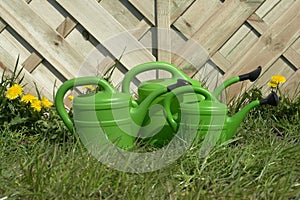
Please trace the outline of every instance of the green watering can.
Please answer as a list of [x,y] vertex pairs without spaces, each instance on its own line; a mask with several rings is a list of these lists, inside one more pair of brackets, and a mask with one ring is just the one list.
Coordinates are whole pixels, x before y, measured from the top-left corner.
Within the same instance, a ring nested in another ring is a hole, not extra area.
[[[129,149],[133,147],[137,138],[156,146],[161,146],[167,144],[174,136],[178,132],[179,128],[188,125],[192,127],[198,131],[201,137],[213,130],[217,130],[221,131],[220,141],[224,141],[232,137],[237,128],[249,110],[258,105],[267,104],[278,105],[278,96],[274,92],[267,98],[259,101],[255,101],[251,103],[233,117],[227,117],[227,106],[217,101],[217,97],[223,90],[230,85],[240,81],[247,80],[254,81],[260,74],[261,68],[247,74],[237,76],[227,80],[212,93],[202,87],[198,81],[192,79],[174,66],[168,63],[160,62],[150,62],[139,65],[135,67],[125,74],[122,86],[122,92],[119,92],[103,79],[96,77],[84,77],[72,79],[65,82],[58,90],[55,99],[55,104],[59,114],[70,131],[74,131],[75,127],[83,143],[93,143],[97,145],[102,144],[113,143],[117,146],[124,149]],[[171,76],[170,78],[152,80],[141,83],[138,88],[138,97],[136,100],[131,96],[129,86],[134,77],[143,72],[158,69],[170,72]],[[74,87],[83,85],[98,85],[101,90],[95,93],[78,95],[73,101],[73,119],[71,119],[64,107],[63,99],[67,91]],[[175,94],[178,98],[174,99]]]
[[[160,123],[152,123],[158,125],[139,134],[142,139],[155,146],[163,146],[171,140],[178,131],[178,127],[189,124],[190,126],[186,128],[193,130],[197,128],[198,136],[203,137],[209,132],[221,132],[219,142],[223,142],[231,138],[241,122],[245,117],[249,110],[258,105],[269,103],[267,104],[278,105],[278,98],[276,94],[272,93],[265,100],[255,101],[251,103],[233,117],[227,117],[228,113],[226,105],[219,102],[217,98],[225,88],[235,83],[246,80],[255,81],[259,76],[261,72],[261,66],[249,73],[233,77],[225,81],[211,93],[207,90],[203,88],[199,82],[190,78],[176,67],[169,63],[161,62],[149,62],[137,66],[126,73],[122,83],[122,91],[126,93],[130,93],[130,82],[139,74],[151,70],[163,70],[170,73],[172,77],[146,81],[141,83],[138,88],[138,97],[137,102],[142,102],[151,94],[157,90],[164,88],[168,85],[174,84],[179,80],[184,80],[189,82],[191,86],[180,87],[171,92],[166,93],[156,98],[149,106],[160,104],[165,110],[165,115],[167,122],[162,127]],[[163,118],[160,112],[158,115],[153,114],[150,120],[149,115],[144,118],[143,125],[149,124],[151,121],[158,122]],[[174,98],[175,94],[177,98]]]
[[[278,95],[274,92],[268,95],[268,97],[264,99],[258,100],[252,102],[247,105],[237,113],[229,118],[228,113],[228,109],[226,105],[222,103],[220,103],[214,95],[206,90],[199,90],[199,88],[195,87],[191,90],[190,88],[182,87],[183,88],[178,88],[173,91],[166,98],[164,102],[164,106],[168,123],[172,128],[173,132],[177,132],[180,126],[183,127],[194,130],[197,130],[197,136],[196,140],[202,141],[205,137],[209,138],[213,138],[214,143],[222,143],[230,139],[236,131],[242,121],[250,110],[259,105],[269,104],[270,105],[277,106],[279,101]],[[205,97],[205,100],[200,101],[196,100],[187,99],[183,101],[177,109],[177,115],[174,115],[171,111],[170,106],[175,95],[185,94],[187,93],[196,93],[201,95]]]
[[[68,80],[61,85],[56,94],[55,101],[55,105],[58,113],[70,131],[73,132],[75,128],[81,140],[85,143],[91,145],[94,143],[95,145],[113,143],[117,146],[124,149],[129,149],[133,147],[136,138],[143,125],[144,118],[148,113],[148,108],[156,98],[168,92],[173,89],[189,84],[187,81],[179,81],[172,85],[159,88],[150,94],[141,102],[136,102],[128,92],[120,93],[105,80],[106,79],[95,77],[81,77]],[[77,86],[82,86],[85,85],[97,85],[101,90],[95,93],[84,94],[76,96],[73,100],[73,120],[66,111],[63,101],[65,95],[67,91]]]

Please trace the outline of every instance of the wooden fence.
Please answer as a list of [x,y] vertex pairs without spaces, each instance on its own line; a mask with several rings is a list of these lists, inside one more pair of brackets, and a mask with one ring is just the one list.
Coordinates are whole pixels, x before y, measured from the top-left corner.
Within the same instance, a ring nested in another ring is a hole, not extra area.
[[[58,86],[67,79],[80,76],[93,75],[101,75],[112,66],[116,66],[112,79],[113,84],[118,85],[126,71],[141,63],[152,61],[163,61],[170,62],[182,69],[188,74],[206,82],[211,89],[227,78],[253,70],[259,66],[263,67],[263,74],[255,84],[267,90],[266,84],[272,75],[281,74],[286,77],[287,81],[282,88],[292,95],[299,85],[300,49],[300,0],[84,0],[0,0],[0,69],[9,68],[11,71],[19,54],[20,66],[24,66],[25,76],[29,90],[33,88],[33,82],[37,83],[38,87],[47,97],[52,98],[54,83]],[[231,91],[236,92],[238,86],[232,86]],[[165,76],[164,72],[159,72],[158,76]]]

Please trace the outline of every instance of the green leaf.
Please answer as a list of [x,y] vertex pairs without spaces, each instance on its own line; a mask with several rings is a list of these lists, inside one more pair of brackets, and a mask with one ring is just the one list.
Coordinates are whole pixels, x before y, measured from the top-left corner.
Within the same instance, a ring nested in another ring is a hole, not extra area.
[[19,125],[24,123],[29,119],[26,117],[17,116],[15,117],[10,121],[10,125],[15,126],[15,125]]

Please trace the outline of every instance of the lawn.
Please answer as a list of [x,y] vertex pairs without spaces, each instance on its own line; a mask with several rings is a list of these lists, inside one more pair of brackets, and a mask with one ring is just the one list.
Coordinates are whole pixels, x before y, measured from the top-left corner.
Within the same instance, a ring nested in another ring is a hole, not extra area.
[[[29,104],[25,102],[21,103],[22,99],[18,97],[7,100],[5,88],[12,86],[17,77],[9,78],[2,78],[1,93],[0,156],[0,199],[140,199],[264,199],[271,200],[286,199],[295,200],[300,198],[300,97],[292,99],[282,96],[279,107],[264,106],[256,108],[249,113],[237,131],[232,140],[225,144],[216,147],[205,157],[200,156],[201,143],[192,145],[178,160],[165,168],[152,172],[137,174],[132,174],[114,170],[104,165],[92,157],[77,138],[69,133],[57,115],[55,108],[39,95]],[[257,88],[246,93],[242,97],[257,99],[261,94]],[[241,98],[229,109],[233,112],[243,106],[244,98]]]

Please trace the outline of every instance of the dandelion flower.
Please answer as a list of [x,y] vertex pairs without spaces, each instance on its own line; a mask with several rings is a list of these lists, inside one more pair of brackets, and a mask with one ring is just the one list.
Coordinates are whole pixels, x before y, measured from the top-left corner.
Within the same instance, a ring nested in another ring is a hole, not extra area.
[[270,81],[269,83],[268,81],[268,86],[272,88],[276,88],[278,85],[278,83]]
[[34,110],[35,111],[40,112],[42,108],[42,102],[40,100],[36,100],[32,102],[31,105],[31,106]]
[[271,77],[271,82],[274,82],[279,84],[280,83],[285,83],[286,82],[286,78],[284,76],[280,75],[276,75]]
[[41,101],[42,106],[46,108],[50,108],[53,104],[53,103],[49,101],[46,97],[43,97]]
[[14,85],[9,88],[8,88],[7,92],[6,97],[7,98],[10,100],[16,99],[18,97],[22,94],[23,90],[23,88],[18,84],[14,84]]
[[74,98],[74,96],[73,95],[69,95],[68,98],[71,102]]
[[91,91],[94,91],[95,89],[95,87],[91,85],[85,85],[87,86],[82,86],[85,88]]
[[268,81],[268,86],[272,88],[274,88],[279,87],[277,86],[281,83],[285,83],[286,82],[286,78],[284,76],[280,75],[276,75],[271,77],[271,81],[269,83]]
[[39,99],[35,96],[31,94],[27,94],[23,96],[22,95],[21,102],[27,103],[25,104],[31,103],[36,100],[37,100]]

